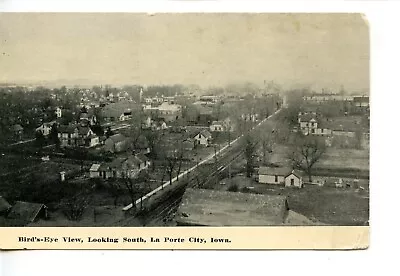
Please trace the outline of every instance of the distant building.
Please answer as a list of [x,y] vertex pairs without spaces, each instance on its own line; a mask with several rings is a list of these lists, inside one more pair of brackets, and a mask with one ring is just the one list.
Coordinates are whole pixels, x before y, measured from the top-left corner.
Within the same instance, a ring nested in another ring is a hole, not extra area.
[[56,124],[56,121],[51,121],[53,122],[44,123],[40,126],[37,129],[36,127],[36,132],[41,132],[43,136],[47,136],[49,135],[54,124]]
[[354,106],[359,107],[369,107],[370,105],[369,100],[369,96],[354,96],[353,102]]
[[103,107],[102,111],[101,109],[101,114],[105,121],[109,121],[113,122],[118,121],[124,121],[129,120],[133,118],[134,113],[137,113],[141,111],[141,107],[138,105],[132,102],[126,101],[120,101],[118,102],[109,104]]
[[60,147],[94,147],[100,144],[100,140],[98,136],[87,126],[75,125],[69,125],[65,126],[63,125],[58,128],[58,137],[60,141]]
[[210,126],[210,131],[213,132],[224,132],[226,131],[226,127],[224,123],[225,122],[219,121],[213,121],[211,125]]
[[57,118],[61,118],[62,116],[62,109],[60,107],[56,107],[55,113],[57,117]]

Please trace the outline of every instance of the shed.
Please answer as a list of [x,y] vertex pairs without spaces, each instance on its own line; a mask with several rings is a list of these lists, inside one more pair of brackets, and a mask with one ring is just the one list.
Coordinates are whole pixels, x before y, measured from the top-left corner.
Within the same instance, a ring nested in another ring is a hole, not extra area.
[[187,188],[177,212],[176,221],[178,225],[195,226],[257,226],[280,225],[284,224],[288,213],[288,205],[286,196],[274,195],[266,195],[246,193],[198,189]]
[[11,208],[12,206],[7,202],[9,201],[5,200],[1,195],[0,198],[0,215],[6,215]]
[[23,221],[27,223],[31,223],[40,218],[46,219],[48,216],[47,212],[47,208],[48,207],[43,204],[39,203],[34,203],[19,201],[17,201],[13,207],[11,209],[7,217],[9,219],[14,219]]
[[102,164],[92,164],[91,168],[90,166],[89,174],[90,178],[96,178],[100,177],[100,173],[99,169],[101,165]]
[[286,177],[285,175],[285,187],[293,187],[302,188],[303,186],[303,173],[300,171],[296,170],[292,170]]
[[270,184],[284,184],[285,182],[285,177],[290,174],[291,170],[290,168],[284,167],[260,167],[259,170],[259,183]]

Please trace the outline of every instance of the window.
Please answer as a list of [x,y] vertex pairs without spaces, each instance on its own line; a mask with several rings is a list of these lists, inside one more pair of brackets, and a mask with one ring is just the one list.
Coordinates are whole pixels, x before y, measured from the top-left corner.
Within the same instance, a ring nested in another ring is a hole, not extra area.
[[312,121],[311,126],[314,127],[315,123],[313,122]]
[[315,129],[311,129],[311,133],[315,133]]
[[279,176],[275,175],[275,182],[278,182],[278,177]]
[[292,177],[291,182],[291,186],[294,186],[294,179]]

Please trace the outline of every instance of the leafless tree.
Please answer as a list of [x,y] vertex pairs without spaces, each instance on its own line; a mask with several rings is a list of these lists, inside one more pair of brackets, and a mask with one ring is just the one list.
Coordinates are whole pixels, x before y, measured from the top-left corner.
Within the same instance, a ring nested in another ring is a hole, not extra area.
[[273,134],[263,133],[265,134],[261,134],[260,139],[262,154],[262,161],[265,166],[268,162],[268,156],[272,151],[274,144]]
[[246,161],[246,175],[247,177],[251,177],[253,175],[254,169],[254,163],[256,147],[256,144],[252,137],[250,135],[246,135],[245,140],[245,152],[244,150]]
[[69,220],[78,221],[81,219],[83,214],[85,210],[89,205],[91,200],[92,194],[92,187],[82,187],[81,191],[78,193],[68,198],[64,199],[61,203],[62,208],[64,212],[64,213]]
[[324,143],[312,138],[305,137],[297,140],[293,146],[292,150],[289,154],[289,158],[292,162],[292,167],[295,169],[299,169],[304,170],[307,174],[310,182],[312,182],[312,168],[318,161],[324,153],[326,148]]

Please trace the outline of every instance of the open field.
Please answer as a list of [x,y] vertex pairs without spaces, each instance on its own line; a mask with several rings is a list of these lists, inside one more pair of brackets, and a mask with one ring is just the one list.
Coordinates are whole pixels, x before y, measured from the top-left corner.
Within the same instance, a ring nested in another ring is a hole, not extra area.
[[[327,150],[321,158],[315,165],[315,168],[340,169],[351,169],[362,170],[369,171],[369,150],[342,149],[332,148],[328,148]],[[274,146],[272,155],[270,157],[270,162],[273,163],[284,166],[290,164],[290,161],[287,157],[287,155],[290,151],[290,147],[284,145],[278,144]]]

